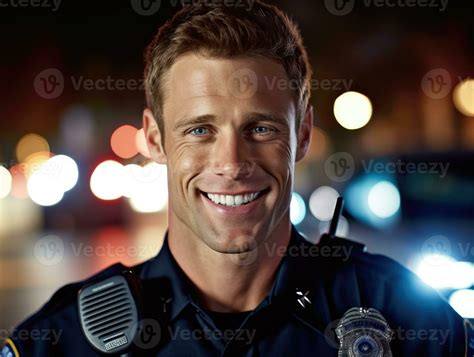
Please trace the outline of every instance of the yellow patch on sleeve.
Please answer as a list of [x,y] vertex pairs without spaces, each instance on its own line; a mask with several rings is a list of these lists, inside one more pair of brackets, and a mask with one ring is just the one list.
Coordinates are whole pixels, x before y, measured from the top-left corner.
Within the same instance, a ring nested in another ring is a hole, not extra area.
[[20,356],[17,348],[12,340],[8,338],[5,342],[0,351],[0,357],[18,357]]

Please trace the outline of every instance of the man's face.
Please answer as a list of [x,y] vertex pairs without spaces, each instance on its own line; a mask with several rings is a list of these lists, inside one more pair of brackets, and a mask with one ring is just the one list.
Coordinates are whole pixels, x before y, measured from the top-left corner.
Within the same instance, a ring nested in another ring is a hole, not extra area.
[[309,143],[313,114],[305,115],[298,143],[295,127],[296,111],[293,93],[288,85],[288,79],[282,66],[270,60],[250,57],[234,59],[221,59],[204,57],[196,54],[187,54],[178,58],[166,75],[165,92],[163,107],[165,147],[161,147],[158,129],[149,111],[145,116],[145,128],[153,160],[168,165],[169,205],[170,222],[176,231],[186,235],[181,239],[198,239],[215,251],[226,253],[244,252],[253,249],[270,235],[283,218],[289,221],[289,207],[293,185],[294,163],[303,157]]

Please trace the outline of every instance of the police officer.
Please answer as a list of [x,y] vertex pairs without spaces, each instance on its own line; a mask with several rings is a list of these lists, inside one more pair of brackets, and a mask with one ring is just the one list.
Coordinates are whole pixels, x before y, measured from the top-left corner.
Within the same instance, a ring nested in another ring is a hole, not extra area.
[[[311,70],[296,24],[275,7],[257,0],[250,9],[235,3],[198,1],[181,10],[162,27],[146,51],[145,85],[148,106],[142,114],[147,143],[153,161],[168,166],[169,213],[167,230],[163,246],[157,257],[131,268],[117,264],[84,281],[63,287],[34,315],[18,326],[1,351],[3,356],[93,356],[97,355],[166,356],[303,356],[310,354],[325,356],[461,356],[472,355],[471,328],[436,292],[425,286],[411,273],[389,258],[366,253],[359,244],[325,235],[318,244],[309,243],[290,222],[289,207],[293,185],[295,163],[304,157],[310,144],[314,110],[309,103]],[[49,333],[38,338],[38,331]]]

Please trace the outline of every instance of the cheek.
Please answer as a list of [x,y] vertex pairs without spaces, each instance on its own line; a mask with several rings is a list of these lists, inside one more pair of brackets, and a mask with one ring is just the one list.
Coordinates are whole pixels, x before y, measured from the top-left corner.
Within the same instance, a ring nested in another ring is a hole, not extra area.
[[276,179],[280,187],[283,189],[288,185],[293,168],[293,164],[292,151],[288,143],[281,142],[270,145],[266,145],[266,147],[261,149],[258,155],[260,164],[263,170],[268,173]]
[[190,145],[181,145],[173,148],[173,154],[168,159],[168,168],[171,172],[169,178],[170,182],[170,186],[180,187],[184,191],[189,181],[203,171],[205,167],[207,158],[207,152],[202,148],[198,149]]
[[259,157],[263,164],[266,162],[272,163],[272,166],[288,166],[292,161],[293,154],[291,147],[288,142],[280,141],[269,144],[262,145],[255,150],[256,156]]

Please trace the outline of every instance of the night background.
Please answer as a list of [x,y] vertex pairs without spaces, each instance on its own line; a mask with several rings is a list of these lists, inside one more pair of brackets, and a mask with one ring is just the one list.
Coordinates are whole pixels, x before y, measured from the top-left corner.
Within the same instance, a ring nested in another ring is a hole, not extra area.
[[[291,213],[293,223],[313,243],[327,230],[338,194],[346,199],[338,235],[366,244],[368,252],[386,254],[418,274],[426,283],[436,288],[461,315],[474,320],[474,3],[468,1],[289,1],[270,1],[285,10],[299,24],[314,71],[311,102],[315,109],[315,125],[310,153],[297,167]],[[14,326],[38,309],[61,285],[85,278],[117,261],[134,265],[158,254],[166,227],[166,169],[150,162],[143,141],[141,116],[146,103],[142,85],[143,51],[161,25],[180,8],[179,1],[86,1],[38,2],[49,7],[34,7],[35,1],[21,2],[0,0],[0,306],[0,343]]]

